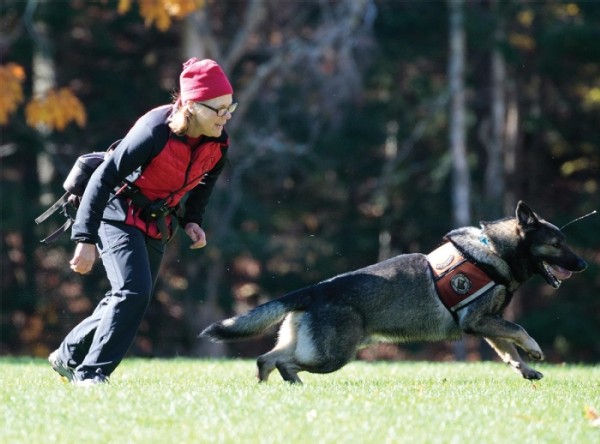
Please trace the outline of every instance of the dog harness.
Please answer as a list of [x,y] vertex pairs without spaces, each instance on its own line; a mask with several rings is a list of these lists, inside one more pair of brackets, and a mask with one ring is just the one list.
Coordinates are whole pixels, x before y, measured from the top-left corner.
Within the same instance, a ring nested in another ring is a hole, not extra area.
[[456,319],[456,312],[465,307],[497,284],[479,267],[466,259],[451,242],[447,242],[429,254],[427,258],[433,274],[437,293],[443,304],[452,314]]

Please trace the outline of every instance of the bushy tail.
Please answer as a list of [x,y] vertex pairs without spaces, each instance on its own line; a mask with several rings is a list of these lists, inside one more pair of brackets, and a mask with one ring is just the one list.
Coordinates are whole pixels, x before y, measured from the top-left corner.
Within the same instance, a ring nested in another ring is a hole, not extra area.
[[263,334],[271,327],[282,321],[288,312],[304,310],[310,301],[310,292],[305,289],[302,289],[261,305],[253,309],[248,312],[210,325],[200,333],[199,337],[208,338],[215,342],[240,340],[241,339],[249,338]]

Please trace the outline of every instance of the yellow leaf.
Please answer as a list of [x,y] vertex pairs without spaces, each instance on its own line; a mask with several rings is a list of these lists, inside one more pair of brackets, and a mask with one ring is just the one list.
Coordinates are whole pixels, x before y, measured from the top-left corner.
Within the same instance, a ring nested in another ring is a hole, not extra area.
[[150,27],[154,23],[156,23],[157,28],[162,31],[166,30],[170,25],[170,19],[163,5],[161,0],[138,0],[140,12],[140,14],[144,19],[145,26]]
[[180,19],[204,6],[204,0],[163,0],[165,7],[170,15],[179,19]]
[[[169,29],[172,23],[171,17],[179,19],[183,18],[189,14],[203,7],[206,0],[137,0],[140,15],[143,17],[145,26],[149,27],[154,24],[159,30],[163,32]],[[131,7],[131,0],[119,0],[118,9],[119,14],[123,14],[129,11]]]
[[131,7],[131,0],[119,0],[118,6],[118,10],[117,8],[119,14],[123,15],[129,11]]
[[520,12],[517,16],[517,21],[523,26],[527,28],[530,28],[534,20],[535,16],[535,15],[532,9],[527,9],[525,10]]
[[511,44],[517,48],[523,51],[533,51],[536,47],[536,43],[534,39],[530,36],[522,33],[515,32],[510,34],[508,39]]
[[73,122],[82,128],[85,124],[87,118],[84,106],[69,88],[63,88],[59,90],[51,90],[43,97],[33,99],[26,107],[25,111],[27,124],[32,127],[42,126],[52,130],[63,131],[69,123]]
[[13,63],[9,63],[3,66],[0,66],[0,125],[7,125],[10,114],[14,113],[18,107],[24,100],[23,95],[22,83],[25,79],[25,72],[22,66]]
[[586,406],[585,411],[585,418],[588,419],[593,427],[600,427],[600,415],[595,409],[590,406]]

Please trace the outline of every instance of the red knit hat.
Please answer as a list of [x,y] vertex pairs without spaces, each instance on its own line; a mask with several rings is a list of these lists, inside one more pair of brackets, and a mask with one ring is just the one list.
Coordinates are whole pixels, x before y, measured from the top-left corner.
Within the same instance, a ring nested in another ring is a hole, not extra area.
[[229,94],[233,94],[233,89],[222,69],[215,61],[209,59],[199,60],[195,58],[191,58],[183,64],[183,70],[180,76],[180,98],[183,104],[189,101],[203,101]]

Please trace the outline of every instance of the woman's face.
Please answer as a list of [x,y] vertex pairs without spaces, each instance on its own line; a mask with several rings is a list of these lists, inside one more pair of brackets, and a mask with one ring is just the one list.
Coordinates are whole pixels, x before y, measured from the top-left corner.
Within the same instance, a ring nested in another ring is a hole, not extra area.
[[219,117],[216,111],[210,108],[218,110],[227,109],[232,103],[232,95],[228,94],[201,102],[193,102],[189,101],[186,105],[191,115],[186,135],[192,137],[198,137],[202,135],[210,137],[218,137],[220,136],[227,121],[232,117],[231,112],[227,111],[223,116]]

